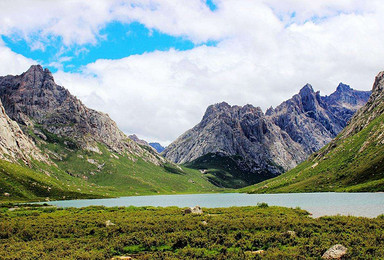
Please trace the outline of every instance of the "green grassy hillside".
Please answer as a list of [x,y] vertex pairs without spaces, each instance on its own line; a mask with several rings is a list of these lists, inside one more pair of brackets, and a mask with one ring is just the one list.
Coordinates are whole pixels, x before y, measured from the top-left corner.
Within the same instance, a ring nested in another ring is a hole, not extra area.
[[43,200],[48,197],[52,199],[66,199],[89,198],[102,197],[102,194],[107,192],[103,188],[97,187],[80,179],[74,178],[65,174],[60,175],[59,173],[51,174],[47,171],[43,172],[39,172],[20,165],[2,160],[0,160],[0,201],[22,201]]
[[265,174],[255,174],[246,170],[241,169],[238,163],[244,161],[242,157],[238,156],[226,156],[219,154],[209,153],[196,159],[191,162],[185,164],[185,166],[193,169],[197,169],[201,171],[210,182],[219,187],[230,188],[239,188],[244,187],[250,184],[259,182],[263,180],[271,178],[272,176],[266,172]]
[[[34,134],[30,133],[42,151],[48,155],[54,164],[50,165],[36,161],[32,161],[32,170],[26,166],[0,161],[0,200],[42,200],[46,198],[53,199],[89,198],[100,197],[110,197],[134,195],[161,194],[213,192],[219,189],[209,182],[207,177],[199,171],[182,167],[169,163],[158,165],[148,162],[137,156],[130,154],[119,154],[111,152],[104,145],[98,144],[101,154],[80,149],[72,140],[61,138],[53,134],[46,134],[47,140],[43,142]],[[9,197],[3,193],[10,193]]]
[[[356,133],[345,135],[352,130],[348,126],[336,139],[317,153],[313,154],[309,159],[292,170],[280,176],[246,188],[242,189],[241,192],[256,193],[311,192],[322,191],[346,191],[350,192],[365,191],[384,191],[384,113],[373,120],[361,130]],[[369,118],[369,115],[361,115],[361,119],[352,121],[353,123],[362,125],[360,122]],[[380,110],[380,105],[375,108]]]

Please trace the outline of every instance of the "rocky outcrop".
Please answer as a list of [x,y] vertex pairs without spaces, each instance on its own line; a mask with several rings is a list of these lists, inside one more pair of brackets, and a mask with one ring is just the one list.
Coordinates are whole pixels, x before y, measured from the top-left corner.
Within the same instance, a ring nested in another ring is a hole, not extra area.
[[191,207],[184,210],[184,214],[194,214],[199,215],[203,214],[203,211],[201,207],[199,206],[194,206],[196,207]]
[[48,162],[48,158],[46,156],[42,155],[38,148],[36,147],[34,142],[27,136],[22,131],[17,123],[9,118],[5,112],[5,110],[0,101],[0,159],[4,159],[9,161],[16,162],[17,160],[21,160],[27,164],[29,164],[31,159]]
[[347,248],[340,244],[336,244],[338,245],[335,245],[330,248],[323,254],[322,258],[325,259],[341,259],[347,252],[348,251]]
[[145,160],[158,164],[162,164],[162,159],[147,150],[142,148],[126,136],[123,132],[119,130],[115,122],[106,114],[88,108],[78,99],[63,87],[56,84],[52,75],[48,69],[44,69],[39,65],[34,65],[26,72],[17,76],[10,76],[0,77],[0,97],[4,105],[6,113],[21,126],[33,128],[38,132],[42,129],[58,136],[68,138],[72,140],[83,149],[95,152],[100,153],[98,144],[103,144],[113,151],[121,154],[124,153],[135,154],[141,157]]
[[334,94],[322,98],[319,92],[315,92],[310,84],[306,84],[299,93],[275,108],[269,108],[265,115],[260,108],[250,105],[242,106],[231,106],[225,102],[209,106],[201,122],[193,128],[182,135],[163,151],[163,155],[170,160],[177,163],[185,163],[193,161],[200,157],[210,153],[217,153],[242,157],[242,168],[257,174],[271,173],[277,175],[295,166],[306,159],[312,152],[316,151],[329,142],[342,130],[355,111],[365,103],[369,96],[370,91],[356,91],[341,83]]
[[134,141],[139,144],[147,146],[149,146],[148,142],[139,138],[134,134],[128,136],[130,140],[131,139],[133,141]]

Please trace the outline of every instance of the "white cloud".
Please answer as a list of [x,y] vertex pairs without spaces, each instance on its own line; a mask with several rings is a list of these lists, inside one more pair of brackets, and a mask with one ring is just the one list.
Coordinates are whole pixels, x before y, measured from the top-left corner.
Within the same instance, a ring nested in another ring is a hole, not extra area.
[[[99,60],[84,67],[82,73],[66,73],[59,71],[55,76],[58,82],[66,87],[91,107],[108,113],[126,133],[135,133],[149,141],[160,141],[166,144],[198,122],[209,104],[224,101],[240,105],[250,103],[265,109],[271,105],[275,106],[299,91],[301,86],[308,82],[324,94],[330,94],[341,80],[357,89],[370,89],[376,73],[383,68],[384,53],[382,49],[384,21],[384,5],[381,1],[345,0],[336,1],[278,0],[258,1],[216,0],[218,8],[213,12],[200,0],[163,0],[99,1],[82,1],[39,1],[16,1],[12,6],[0,2],[0,34],[16,33],[22,37],[38,34],[42,37],[61,36],[67,45],[98,42],[100,28],[112,21],[138,21],[148,27],[171,35],[185,37],[197,43],[213,40],[220,40],[216,47],[201,46],[187,51],[172,50],[131,56],[120,60]],[[27,13],[38,15],[39,19],[35,19]],[[8,70],[2,64],[0,72]],[[20,9],[15,10],[14,5],[20,5]]]
[[1,59],[0,64],[0,75],[11,75],[20,74],[28,69],[32,64],[36,64],[36,62],[12,51],[7,47],[4,44],[0,38],[0,55]]

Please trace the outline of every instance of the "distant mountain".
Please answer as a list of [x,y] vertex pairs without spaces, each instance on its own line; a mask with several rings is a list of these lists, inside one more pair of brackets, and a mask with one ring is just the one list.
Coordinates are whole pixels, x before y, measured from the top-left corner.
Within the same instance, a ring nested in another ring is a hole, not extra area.
[[164,147],[160,144],[156,142],[153,142],[148,144],[153,147],[158,153],[160,153],[164,151],[165,147]]
[[380,72],[375,79],[371,95],[366,105],[356,112],[345,128],[327,145],[319,151],[311,155],[307,160],[290,171],[278,177],[243,189],[244,192],[258,193],[293,192],[338,191],[384,191],[384,72]]
[[[366,102],[369,96],[370,91],[356,91],[341,83],[334,94],[327,97],[321,97],[319,93],[314,91],[311,85],[307,84],[297,94],[274,109],[270,108],[264,114],[260,108],[250,105],[242,106],[231,106],[224,102],[209,106],[201,122],[193,128],[182,135],[165,149],[162,154],[168,159],[176,163],[187,164],[192,167],[200,169],[211,175],[210,179],[216,182],[222,175],[232,179],[239,185],[233,186],[227,180],[224,187],[235,187],[248,185],[264,179],[274,177],[304,161],[312,152],[316,151],[326,144],[341,131],[356,110]],[[237,170],[233,171],[214,168],[210,168],[210,158],[198,159],[208,154],[217,154],[226,161],[234,157]],[[198,163],[194,163],[197,159]]]
[[[196,171],[182,168],[169,162],[161,156],[151,146],[139,144],[133,141],[122,132],[108,115],[88,108],[78,99],[63,87],[56,84],[50,71],[39,66],[35,65],[21,75],[0,77],[0,99],[3,105],[0,109],[0,122],[2,126],[0,139],[0,183],[7,183],[4,193],[0,193],[0,201],[4,194],[11,193],[11,197],[5,199],[30,199],[43,197],[60,198],[64,196],[74,198],[166,193],[211,191],[216,188]],[[8,164],[1,159],[7,159],[13,163]],[[26,163],[31,169],[25,168]],[[43,191],[36,186],[43,187]]]
[[152,149],[158,153],[160,153],[166,148],[162,147],[159,143],[149,143],[146,141],[139,138],[134,134],[128,136],[130,139],[141,145],[148,147]]

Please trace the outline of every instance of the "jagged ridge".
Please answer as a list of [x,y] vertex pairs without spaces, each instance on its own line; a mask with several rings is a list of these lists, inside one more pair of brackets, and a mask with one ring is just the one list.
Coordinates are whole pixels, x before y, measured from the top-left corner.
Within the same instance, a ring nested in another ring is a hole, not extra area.
[[278,177],[244,189],[243,191],[256,193],[265,192],[302,192],[325,191],[384,191],[384,98],[384,72],[380,72],[377,76],[372,89],[372,93],[368,101],[353,117],[345,128],[326,146],[318,152],[311,155],[309,159],[290,171]]
[[312,86],[308,84],[303,87],[299,93],[275,108],[269,108],[265,115],[260,108],[250,105],[242,106],[230,106],[226,102],[209,106],[201,122],[193,128],[182,135],[164,150],[163,155],[170,160],[179,163],[191,162],[209,153],[219,153],[231,156],[240,156],[244,159],[242,165],[243,171],[250,171],[256,174],[263,174],[270,173],[269,176],[277,175],[295,166],[306,159],[312,152],[316,151],[326,144],[341,131],[355,111],[365,103],[369,96],[370,91],[357,91],[341,83],[334,94],[322,98],[319,92],[314,92]]

